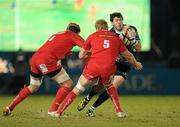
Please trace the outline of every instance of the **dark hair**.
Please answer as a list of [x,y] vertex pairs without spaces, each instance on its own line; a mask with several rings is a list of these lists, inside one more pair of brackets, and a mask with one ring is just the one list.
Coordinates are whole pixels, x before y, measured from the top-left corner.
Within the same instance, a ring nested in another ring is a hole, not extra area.
[[78,34],[79,32],[80,34],[80,26],[78,24],[74,23],[70,22],[72,23],[69,23],[67,29],[72,31],[73,32]]
[[123,17],[121,13],[119,12],[113,12],[115,13],[111,13],[110,16],[110,21],[113,22],[113,20],[115,17],[122,18],[123,21]]

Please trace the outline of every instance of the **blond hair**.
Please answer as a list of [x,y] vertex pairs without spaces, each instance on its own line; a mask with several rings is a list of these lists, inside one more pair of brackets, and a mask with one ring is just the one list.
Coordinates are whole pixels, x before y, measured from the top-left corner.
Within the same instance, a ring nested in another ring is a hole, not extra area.
[[100,19],[96,21],[95,26],[96,30],[107,29],[108,29],[108,24],[104,19]]

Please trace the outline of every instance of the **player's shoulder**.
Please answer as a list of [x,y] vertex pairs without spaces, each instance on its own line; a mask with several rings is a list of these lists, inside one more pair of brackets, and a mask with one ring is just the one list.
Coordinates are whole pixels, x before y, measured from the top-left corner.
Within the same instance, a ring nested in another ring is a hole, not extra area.
[[113,33],[117,33],[116,32],[114,28],[113,26],[109,31]]
[[66,31],[61,31],[56,33],[56,35],[63,35],[61,34],[70,35],[76,35],[76,33],[75,33],[70,30],[64,30]]
[[62,31],[52,34],[50,38],[53,37],[57,37],[55,38],[63,37],[61,36],[66,34],[65,31]]
[[70,30],[66,30],[63,32],[67,35],[75,35],[75,33]]
[[95,36],[96,35],[95,32],[90,34],[89,33],[88,38],[91,37]]
[[99,31],[97,31],[89,35],[89,37],[93,37],[98,35],[99,33]]
[[102,37],[108,37],[115,38],[119,38],[115,32],[112,32],[108,30],[103,30],[101,31],[100,32],[99,30],[98,35],[102,35]]
[[82,37],[78,34],[70,30],[66,30],[65,33],[66,37],[71,38],[80,38]]
[[118,33],[113,26],[109,31],[114,34],[115,34],[118,38],[120,34],[120,32]]
[[115,39],[116,37],[119,38],[119,35],[115,30],[113,26],[108,32],[110,33],[108,34],[112,34],[110,35],[115,36]]

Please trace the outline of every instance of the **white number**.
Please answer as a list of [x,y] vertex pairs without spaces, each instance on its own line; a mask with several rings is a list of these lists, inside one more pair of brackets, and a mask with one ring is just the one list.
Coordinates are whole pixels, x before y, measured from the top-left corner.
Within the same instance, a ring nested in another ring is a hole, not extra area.
[[105,48],[109,48],[110,45],[109,40],[104,40],[103,48],[104,47]]

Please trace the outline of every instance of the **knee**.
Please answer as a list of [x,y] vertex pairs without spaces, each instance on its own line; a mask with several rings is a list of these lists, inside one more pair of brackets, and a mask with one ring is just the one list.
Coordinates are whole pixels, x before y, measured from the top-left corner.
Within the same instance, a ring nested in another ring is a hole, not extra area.
[[116,84],[111,85],[117,89],[119,86],[119,84],[118,84],[114,83]]
[[32,93],[36,92],[39,88],[42,82],[42,78],[35,78],[31,76],[30,83],[30,85],[28,87],[31,92]]
[[[84,92],[86,88],[85,86],[84,86],[78,81],[77,85],[75,87],[76,89],[82,91],[80,92]],[[79,91],[78,90],[78,92],[79,92]]]
[[62,83],[62,86],[64,86],[70,89],[72,89],[73,85],[73,83],[71,79],[67,80]]
[[39,88],[39,86],[33,85],[29,85],[28,87],[31,92],[32,93],[36,92]]

